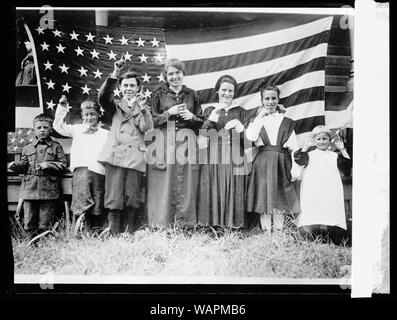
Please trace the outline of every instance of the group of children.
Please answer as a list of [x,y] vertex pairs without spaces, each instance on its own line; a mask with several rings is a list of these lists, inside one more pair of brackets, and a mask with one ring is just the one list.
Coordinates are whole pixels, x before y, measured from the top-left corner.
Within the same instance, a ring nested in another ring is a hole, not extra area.
[[[145,147],[144,134],[153,128],[153,120],[140,84],[139,76],[132,72],[122,73],[125,61],[121,60],[115,63],[114,70],[99,90],[99,102],[88,100],[81,103],[82,124],[66,124],[67,100],[65,96],[60,97],[54,120],[44,115],[36,116],[33,122],[35,134],[34,141],[24,147],[20,164],[13,162],[8,166],[11,171],[24,174],[21,186],[21,197],[24,201],[24,229],[31,233],[50,228],[60,194],[59,175],[66,170],[66,159],[61,145],[50,138],[52,127],[63,136],[72,137],[70,169],[73,173],[71,209],[75,215],[85,214],[88,225],[92,228],[104,228],[107,224],[113,234],[127,231],[131,232],[142,223],[144,208],[144,175],[146,168],[144,157]],[[247,188],[247,211],[259,213],[262,229],[269,229],[270,211],[274,208],[284,207],[291,212],[299,213],[299,226],[303,230],[315,231],[316,227],[335,226],[346,229],[343,188],[338,169],[352,164],[341,139],[333,141],[338,153],[329,150],[332,137],[330,130],[325,126],[317,126],[301,149],[297,147],[293,121],[279,113],[279,89],[273,85],[261,89],[262,106],[245,130],[246,137],[255,143],[259,151],[254,160]],[[99,126],[99,105],[112,115],[112,123],[110,133]],[[302,178],[299,200],[292,182]],[[118,83],[123,99],[113,99],[113,91]]]

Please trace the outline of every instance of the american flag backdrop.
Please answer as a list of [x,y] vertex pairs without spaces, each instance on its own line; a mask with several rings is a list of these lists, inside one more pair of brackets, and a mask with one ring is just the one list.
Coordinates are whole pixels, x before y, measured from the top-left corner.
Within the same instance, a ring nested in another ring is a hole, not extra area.
[[[67,96],[71,107],[66,121],[74,123],[80,120],[79,103],[89,97],[96,98],[99,87],[112,70],[114,62],[124,54],[129,67],[141,74],[145,93],[149,96],[164,80],[161,71],[167,58],[177,58],[185,62],[187,73],[184,79],[184,84],[198,92],[203,109],[217,100],[214,88],[216,81],[221,75],[229,74],[235,77],[238,83],[235,102],[248,110],[260,105],[259,84],[263,81],[278,85],[281,91],[281,102],[287,109],[286,115],[297,121],[296,132],[301,145],[307,134],[317,125],[325,123],[325,68],[329,36],[333,17],[311,15],[302,20],[302,15],[279,15],[259,28],[252,28],[249,23],[238,23],[222,28],[210,26],[203,30],[193,30],[186,21],[186,30],[163,30],[154,23],[152,27],[119,27],[105,26],[79,27],[72,25],[55,23],[54,29],[41,29],[37,24],[28,26],[33,38],[40,77],[43,111],[54,116],[56,104],[62,94]],[[23,145],[27,143],[32,134],[29,125],[18,125],[19,119],[26,119],[28,108],[16,105],[16,133],[9,133],[8,148],[9,153],[19,153]],[[102,118],[103,122],[110,123],[105,111]]]
[[296,121],[296,131],[299,144],[303,143],[306,136],[316,125],[325,124],[325,64],[329,36],[333,17],[318,18],[303,24],[294,23],[293,17],[286,16],[290,25],[286,28],[280,27],[276,30],[269,24],[269,32],[251,34],[238,25],[227,30],[223,29],[214,32],[213,36],[217,41],[205,41],[201,42],[167,45],[167,52],[169,57],[176,57],[185,62],[188,74],[184,79],[184,83],[197,91],[203,103],[203,108],[217,101],[214,89],[216,81],[221,75],[228,74],[233,76],[238,82],[238,89],[235,95],[235,103],[247,109],[255,108],[260,105],[260,94],[257,87],[262,82],[277,84],[281,91],[280,101],[287,109],[286,115]]
[[[18,101],[28,99],[21,99],[17,95],[35,94],[32,87],[17,87],[16,96],[16,131],[8,134],[8,153],[20,153],[23,146],[28,143],[34,133],[31,128],[33,116],[41,112],[54,116],[57,104],[61,95],[66,95],[69,103],[69,111],[66,121],[70,123],[81,122],[80,111],[80,103],[88,98],[96,100],[99,88],[112,71],[114,67],[114,62],[123,56],[127,63],[125,70],[131,70],[140,73],[144,93],[149,97],[155,88],[164,82],[162,74],[163,67],[166,60],[166,52],[163,28],[120,28],[97,26],[90,28],[56,24],[55,29],[45,29],[38,26],[26,26],[32,35],[40,74],[38,84],[41,91],[43,111],[39,105],[39,99],[32,97],[36,102],[29,106],[18,105]],[[105,124],[110,124],[111,119],[101,107],[101,121]],[[67,153],[70,145],[70,139],[58,139],[64,146]],[[120,97],[120,92],[116,88],[114,95]],[[55,132],[55,137],[60,137]]]

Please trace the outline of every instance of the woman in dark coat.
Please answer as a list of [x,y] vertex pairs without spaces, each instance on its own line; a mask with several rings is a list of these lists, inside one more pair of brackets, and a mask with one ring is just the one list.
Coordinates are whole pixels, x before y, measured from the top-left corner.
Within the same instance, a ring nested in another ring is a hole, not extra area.
[[[182,84],[186,71],[183,63],[177,59],[169,59],[166,64],[164,69],[166,84],[156,90],[153,100],[151,105],[154,127],[160,130],[164,139],[164,148],[158,151],[163,152],[164,158],[148,164],[148,199],[147,208],[149,225],[153,227],[167,227],[176,224],[184,226],[194,226],[197,222],[196,204],[199,172],[198,160],[185,163],[179,161],[176,152],[183,142],[178,140],[179,132],[186,134],[195,143],[196,133],[202,124],[201,109],[195,91]],[[197,148],[188,148],[187,152],[195,157]]]

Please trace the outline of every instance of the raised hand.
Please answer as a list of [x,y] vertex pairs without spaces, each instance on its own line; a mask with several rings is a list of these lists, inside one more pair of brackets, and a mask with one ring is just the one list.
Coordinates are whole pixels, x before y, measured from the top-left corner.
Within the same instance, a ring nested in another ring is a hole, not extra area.
[[314,141],[314,137],[310,134],[311,135],[308,135],[306,139],[303,148],[302,146],[302,151],[305,152],[311,147],[315,145]]
[[64,95],[62,95],[61,98],[60,98],[58,103],[63,106],[66,107],[68,102],[67,99],[68,98]]
[[335,137],[333,142],[335,147],[340,151],[344,150],[345,149],[343,141],[339,137]]
[[147,96],[143,93],[143,86],[141,86],[140,91],[137,93],[136,98],[138,104],[141,110],[145,109],[145,105],[147,100]]

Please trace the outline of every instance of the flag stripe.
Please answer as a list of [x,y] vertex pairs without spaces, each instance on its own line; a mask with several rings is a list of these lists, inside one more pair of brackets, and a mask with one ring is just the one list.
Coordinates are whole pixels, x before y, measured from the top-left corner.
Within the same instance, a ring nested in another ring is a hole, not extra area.
[[[238,83],[237,91],[235,94],[236,98],[244,96],[249,95],[258,91],[258,87],[262,82],[267,83],[280,84],[297,78],[305,74],[310,71],[314,72],[324,70],[325,61],[325,57],[321,57],[312,60],[306,63],[290,69],[277,73],[258,79],[248,81],[240,83]],[[203,101],[217,102],[217,98],[216,93],[214,88],[215,84],[211,88],[204,90],[198,90],[200,97]],[[295,99],[286,99],[286,97],[282,95],[280,100],[289,102],[286,106],[292,105]],[[324,95],[323,95],[321,99],[324,99]],[[304,101],[310,101],[309,99]],[[260,103],[258,100],[258,104]]]
[[[285,70],[292,68],[316,58],[326,56],[327,44],[320,44],[318,46],[289,55],[261,63],[252,64],[236,68],[231,68],[227,70],[227,73],[234,77],[238,83],[245,82],[254,79],[260,79]],[[186,85],[197,90],[201,90],[214,87],[216,79],[225,74],[225,71],[219,71],[196,75],[187,76],[183,79]]]
[[287,108],[301,103],[315,101],[324,100],[324,87],[322,86],[315,86],[317,87],[312,87],[296,91],[296,92],[292,94],[287,97],[281,98],[279,103],[283,105]]
[[186,67],[187,75],[191,75],[219,71],[223,71],[231,68],[235,68],[249,64],[261,63],[279,58],[311,48],[323,43],[326,43],[329,36],[329,31],[324,31],[312,37],[309,37],[292,42],[283,44],[265,49],[260,49],[253,51],[228,56],[211,58],[189,61],[184,62]]
[[295,129],[296,134],[300,134],[302,133],[311,131],[315,126],[320,125],[324,125],[325,123],[324,117],[323,115],[321,116],[309,117],[307,118],[296,120],[296,124]]
[[324,104],[322,100],[318,100],[320,101],[313,101],[300,104],[292,106],[288,108],[285,115],[290,118],[296,121],[297,120],[306,119],[311,117],[312,116],[324,116]]
[[253,51],[275,46],[294,41],[311,36],[326,30],[330,30],[332,21],[332,17],[328,17],[305,24],[272,32],[241,38],[219,41],[192,44],[172,45],[167,45],[168,58],[177,58],[184,61],[204,59],[211,57],[219,57],[237,54],[249,51]]
[[[284,84],[278,86],[281,91],[280,97],[288,99],[289,96],[301,90],[317,87],[322,84],[324,86],[324,71],[314,71],[316,72],[307,73],[293,80],[285,82]],[[256,92],[251,94],[240,97],[233,100],[235,104],[239,105],[247,109],[251,109],[260,105],[260,93]],[[204,103],[202,105],[203,109],[214,103]]]

